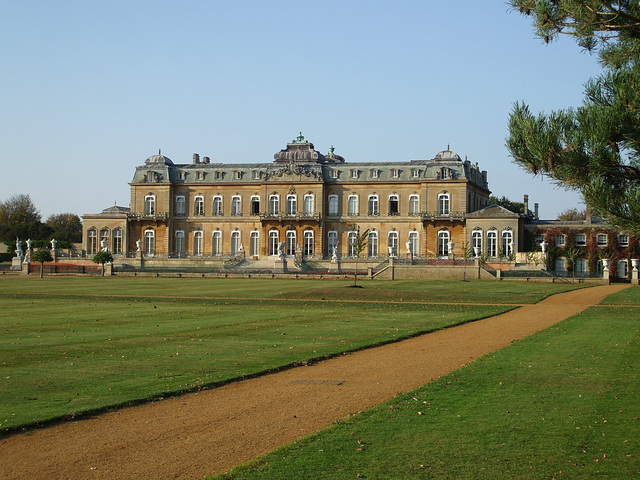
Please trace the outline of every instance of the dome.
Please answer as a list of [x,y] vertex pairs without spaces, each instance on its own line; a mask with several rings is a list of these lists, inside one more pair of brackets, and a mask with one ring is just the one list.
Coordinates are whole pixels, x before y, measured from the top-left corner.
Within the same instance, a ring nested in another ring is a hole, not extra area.
[[147,158],[145,162],[145,164],[149,165],[151,164],[158,165],[165,165],[172,166],[174,165],[172,161],[168,157],[164,156],[161,154],[161,150],[160,149],[157,155],[153,155]]
[[459,155],[454,151],[450,150],[448,145],[447,150],[439,152],[435,157],[434,159],[440,161],[461,161],[461,159]]

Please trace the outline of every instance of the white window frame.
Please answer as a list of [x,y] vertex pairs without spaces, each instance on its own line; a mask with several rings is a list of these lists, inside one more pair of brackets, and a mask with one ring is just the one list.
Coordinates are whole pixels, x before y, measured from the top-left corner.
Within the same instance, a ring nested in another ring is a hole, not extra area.
[[328,196],[328,215],[331,216],[336,216],[339,214],[338,199],[338,195],[333,194]]
[[271,256],[277,256],[278,254],[279,240],[279,232],[276,230],[270,230],[269,233],[269,242],[268,255]]
[[399,170],[397,169],[391,169],[391,178],[395,179],[399,178]]
[[629,246],[629,235],[627,234],[618,234],[618,246],[621,247],[625,248]]
[[175,232],[175,241],[174,250],[175,254],[179,257],[183,256],[185,251],[185,233],[183,230],[179,230]]
[[617,270],[618,278],[627,278],[628,274],[628,263],[627,259],[622,259],[617,262]]
[[585,233],[577,233],[575,237],[575,245],[578,246],[586,246],[586,239],[587,237]]
[[[399,196],[396,194],[391,194],[388,198],[388,214],[392,216],[395,216],[400,214],[399,201]],[[393,210],[392,209],[392,203],[395,203],[395,211]]]
[[438,233],[438,257],[448,257],[449,253],[448,247],[450,236],[449,231],[445,230],[439,230]]
[[144,201],[144,214],[147,215],[155,215],[156,211],[155,201],[156,199],[155,195],[146,195]]
[[287,215],[296,215],[297,211],[297,195],[293,194],[288,194],[286,198],[287,204]]
[[336,231],[329,231],[327,235],[327,253],[330,257],[331,256],[333,255],[334,251],[338,244],[338,232]]
[[438,214],[441,215],[449,215],[450,213],[450,195],[447,193],[442,193],[438,195]]
[[240,231],[236,230],[235,230],[231,232],[231,254],[232,256],[236,256],[238,255],[241,243],[241,238]]
[[185,196],[181,195],[180,196],[176,196],[176,210],[175,214],[178,215],[182,216],[186,214],[186,200]]
[[203,171],[198,171],[197,170],[196,175],[197,180],[204,180],[205,175]]
[[254,257],[258,257],[259,255],[259,231],[255,230],[250,233],[250,256]]
[[[254,196],[251,196],[251,215],[259,215],[260,213],[260,196],[256,195],[252,195]],[[257,205],[257,209],[255,208]]]
[[[476,230],[472,232],[472,236],[471,240],[472,248],[478,248],[478,252],[482,252],[482,237],[483,235],[481,230]],[[474,254],[475,256],[475,252],[474,250]]]
[[261,172],[256,170],[252,172],[252,176],[253,180],[260,180],[261,176]]
[[96,229],[93,228],[88,230],[88,240],[87,249],[89,254],[95,254],[97,251],[97,247],[98,243],[97,239],[98,237],[98,233]]
[[371,169],[370,172],[370,178],[375,179],[373,178],[377,179],[378,177],[378,170],[376,169]]
[[412,216],[416,216],[420,214],[420,206],[419,195],[415,194],[413,194],[409,196],[409,215]]
[[359,178],[358,177],[358,170],[356,169],[352,169],[350,172],[350,178],[355,179]]
[[356,257],[357,252],[356,244],[355,246],[355,241],[357,237],[357,231],[349,231],[347,236],[348,250],[347,256],[350,257]]
[[369,233],[368,237],[367,248],[367,257],[378,257],[378,233],[374,231]]
[[212,256],[220,256],[222,253],[222,232],[219,230],[215,230],[217,231],[212,232]]
[[199,195],[194,198],[194,216],[203,216],[204,214],[204,196],[200,195]]
[[373,194],[368,196],[368,215],[371,216],[378,216],[379,214],[379,198],[377,194]]
[[353,194],[348,196],[348,215],[351,216],[358,216],[359,214],[359,198],[357,194]]
[[304,214],[310,216],[314,214],[315,208],[315,196],[312,194],[305,194],[304,197]]
[[419,236],[417,231],[414,231],[410,232],[408,237],[409,245],[409,252],[413,257],[418,256],[419,252]]
[[565,246],[566,240],[566,236],[563,234],[556,234],[555,237],[555,245],[559,247],[561,247]]
[[497,231],[493,230],[487,231],[487,252],[486,252],[489,257],[493,258],[497,257],[498,251],[497,253],[497,248],[498,240]]
[[296,230],[287,230],[285,236],[286,240],[285,245],[285,255],[291,257],[295,256],[296,242]]
[[144,254],[147,256],[153,256],[155,252],[155,231],[151,229],[147,229],[149,230],[145,230],[143,237],[144,237]]
[[232,195],[231,214],[233,216],[241,216],[242,214],[242,200],[240,195],[234,195],[233,197]]
[[271,194],[269,197],[269,214],[272,215],[278,215],[279,213],[279,195],[277,194]]
[[398,249],[398,232],[396,231],[391,231],[388,235],[388,251],[389,255],[393,257],[397,257],[399,252]]
[[303,234],[303,256],[308,257],[313,256],[314,248],[314,232],[311,230],[305,230]]
[[215,216],[222,216],[224,211],[223,206],[223,197],[220,195],[215,195],[213,199],[213,210],[212,215]]
[[203,232],[200,230],[196,231],[194,231],[193,238],[193,255],[196,256],[202,256],[203,254]]
[[123,232],[121,228],[115,228],[112,233],[112,253],[117,255],[122,254],[123,236]]
[[600,233],[596,235],[596,242],[598,247],[604,247],[608,245],[608,237],[606,233]]
[[513,232],[510,230],[503,231],[501,236],[502,238],[502,250],[503,256],[507,257],[513,253]]
[[415,178],[419,178],[420,175],[419,170],[420,169],[413,169],[412,172],[412,177]]

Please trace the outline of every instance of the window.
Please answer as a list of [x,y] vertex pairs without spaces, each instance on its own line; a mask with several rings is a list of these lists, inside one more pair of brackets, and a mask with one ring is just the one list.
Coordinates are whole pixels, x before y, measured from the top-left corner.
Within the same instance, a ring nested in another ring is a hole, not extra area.
[[597,246],[600,247],[607,246],[607,235],[605,234],[598,234],[597,237]]
[[212,237],[212,255],[214,256],[218,256],[222,254],[222,250],[221,241],[222,238],[221,231],[218,230],[213,232]]
[[374,169],[370,170],[370,178],[378,178],[378,170]]
[[355,257],[357,254],[357,244],[356,246],[357,238],[357,232],[353,231],[352,231],[348,233],[348,256],[351,257]]
[[194,200],[194,215],[199,216],[205,215],[204,214],[204,197],[200,196],[196,196]]
[[330,216],[334,216],[338,215],[338,196],[336,195],[330,195],[328,198],[328,215]]
[[371,195],[369,196],[368,207],[368,215],[372,216],[376,216],[379,215],[378,199],[378,195]]
[[312,194],[308,194],[304,196],[304,214],[307,215],[312,215],[314,214],[315,206],[314,195]]
[[252,174],[252,178],[255,180],[259,180],[261,178],[260,171],[253,171]]
[[628,263],[626,259],[618,261],[617,265],[617,269],[618,277],[621,278],[627,278],[628,274]]
[[625,234],[619,234],[618,237],[618,245],[621,247],[628,247],[629,243],[629,236]]
[[586,234],[582,233],[578,233],[580,234],[576,234],[575,241],[575,245],[578,246],[585,246],[586,244]]
[[438,197],[438,214],[441,215],[448,215],[450,212],[450,202],[449,195],[447,194],[439,194]]
[[213,199],[213,211],[212,215],[215,216],[222,216],[223,214],[223,200],[222,196],[215,196]]
[[391,169],[391,178],[395,179],[399,178],[399,170],[397,169]]
[[377,232],[370,232],[368,238],[368,256],[371,257],[377,257],[378,255],[378,237]]
[[348,215],[352,216],[356,216],[359,214],[358,201],[358,196],[356,195],[350,195],[348,198]]
[[285,254],[288,256],[295,256],[296,236],[296,232],[293,230],[288,230],[286,233]]
[[223,178],[223,172],[221,171],[216,171],[215,174],[215,179],[218,180],[222,180]]
[[241,206],[241,197],[239,196],[233,196],[232,198],[231,215],[234,216],[238,216],[242,215]]
[[398,233],[394,231],[393,231],[389,233],[388,238],[388,250],[389,256],[396,257],[398,256]]
[[201,171],[197,171],[199,172],[196,172],[196,179],[199,180],[204,180],[205,174],[205,173]]
[[338,178],[338,171],[336,170],[330,170],[330,178],[334,179]]
[[415,178],[419,178],[419,170],[417,169],[412,169],[412,177]]
[[155,195],[148,195],[146,196],[145,197],[145,204],[144,211],[145,215],[155,215]]
[[231,255],[234,256],[238,255],[241,243],[240,240],[240,232],[238,231],[233,231],[231,234]]
[[277,230],[276,230],[271,230],[269,233],[268,255],[273,256],[278,256],[279,234]]
[[269,214],[274,215],[278,215],[279,211],[279,196],[275,194],[269,196]]
[[182,180],[182,181],[186,179],[186,173],[183,171],[179,171],[178,174],[178,180]]
[[101,251],[104,245],[108,250],[109,238],[109,230],[107,229],[102,229],[100,232],[100,247]]
[[175,236],[175,253],[178,257],[182,257],[184,255],[185,247],[185,241],[184,243],[185,238],[184,231],[176,231]]
[[556,258],[555,263],[554,269],[556,274],[562,274],[566,273],[566,265],[565,258]]
[[417,256],[419,253],[418,232],[410,232],[409,235],[409,244],[408,253],[409,253],[413,256]]
[[449,250],[448,246],[449,238],[449,231],[438,231],[438,256],[445,257],[449,255]]
[[181,215],[181,216],[185,215],[185,197],[183,196],[177,196],[176,199],[176,215]]
[[203,253],[203,242],[202,244],[203,232],[201,231],[197,231],[193,233],[195,234],[194,235],[193,254],[196,256],[201,256]]
[[495,231],[490,231],[488,232],[487,233],[487,255],[490,257],[497,257],[497,232]]
[[513,253],[513,233],[510,231],[502,231],[502,249],[503,255],[507,257]]
[[389,198],[389,215],[393,216],[395,215],[399,215],[399,205],[398,196],[396,195],[390,195]]
[[120,229],[115,229],[113,232],[113,240],[112,249],[114,254],[122,254],[122,230]]
[[250,255],[253,257],[257,257],[259,254],[259,232],[257,231],[252,231],[250,235]]
[[259,215],[260,211],[260,197],[258,196],[252,196],[251,199],[251,215]]
[[338,236],[337,231],[329,231],[328,234],[328,255],[333,255],[335,250],[336,250],[338,242]]
[[443,179],[447,179],[448,175],[448,169],[446,168],[441,168],[440,174],[440,178]]
[[354,179],[358,178],[358,170],[356,169],[352,169],[350,172],[350,178]]
[[144,251],[145,255],[153,255],[155,248],[155,236],[153,230],[146,230],[144,233]]
[[409,200],[409,215],[414,216],[418,215],[420,214],[419,201],[419,196],[417,195],[410,195]]
[[313,231],[307,230],[304,232],[303,241],[303,255],[306,256],[312,256],[313,254]]
[[290,215],[295,215],[297,210],[297,196],[295,195],[288,195],[287,198],[287,214]]
[[154,182],[155,180],[155,172],[148,172],[147,175],[147,182]]
[[474,256],[476,256],[476,252],[478,252],[478,256],[482,251],[482,232],[478,230],[472,232],[472,247],[474,250]]
[[582,258],[577,258],[575,262],[575,274],[579,276],[583,276],[586,275],[587,271],[587,264],[586,259]]
[[555,242],[556,246],[564,246],[565,244],[565,235],[563,234],[557,234],[555,237]]
[[242,172],[240,171],[235,171],[234,174],[234,179],[236,180],[240,180],[242,177]]
[[97,231],[94,229],[88,231],[88,240],[87,249],[89,254],[93,254],[97,253]]

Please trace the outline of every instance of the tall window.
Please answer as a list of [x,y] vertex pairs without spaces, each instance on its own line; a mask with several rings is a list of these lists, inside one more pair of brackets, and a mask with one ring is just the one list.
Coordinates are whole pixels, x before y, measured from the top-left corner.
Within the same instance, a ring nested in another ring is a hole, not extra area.
[[272,230],[269,233],[268,255],[274,256],[278,255],[279,235],[278,231],[276,230]]
[[213,232],[212,237],[212,254],[213,256],[217,256],[222,254],[222,249],[221,242],[222,238],[221,231],[218,230]]
[[202,243],[203,236],[203,232],[201,231],[198,231],[194,232],[194,237],[193,254],[197,256],[199,256],[203,254],[203,241]]
[[504,256],[510,256],[513,252],[513,235],[511,231],[502,231],[502,251]]
[[328,215],[330,216],[334,216],[338,215],[338,196],[336,195],[330,195],[328,198]]
[[482,253],[482,232],[478,230],[472,232],[472,246],[474,249],[474,256],[475,254],[475,249],[477,248],[478,253]]
[[145,215],[155,215],[155,196],[153,195],[149,195],[145,196],[145,209],[144,211]]
[[439,194],[438,197],[438,214],[443,215],[448,215],[450,212],[450,199],[448,194]]
[[348,198],[348,215],[351,216],[355,216],[359,214],[358,201],[358,196],[356,195],[350,195]]
[[413,216],[421,214],[420,213],[419,200],[419,196],[417,195],[411,195],[409,198],[409,215]]
[[253,257],[257,257],[259,254],[259,232],[257,231],[252,231],[250,235],[250,255]]
[[304,214],[307,215],[313,215],[314,213],[315,208],[314,195],[310,194],[308,194],[304,196]]
[[621,278],[627,278],[628,274],[628,263],[626,259],[618,261],[617,266],[618,277]]
[[376,216],[379,215],[378,195],[371,195],[369,196],[368,205],[368,215]]
[[357,248],[356,244],[357,236],[357,232],[351,230],[348,234],[348,256],[351,257],[355,257],[357,254]]
[[183,196],[177,196],[176,199],[176,215],[185,215],[186,211],[185,210],[185,197]]
[[95,254],[97,251],[97,231],[94,229],[88,231],[88,242],[87,249],[89,254]]
[[213,199],[213,216],[219,216],[223,215],[223,200],[222,196],[215,196]]
[[153,230],[146,230],[144,234],[144,251],[145,255],[153,255],[155,250],[155,236]]
[[286,238],[285,251],[287,256],[295,256],[296,237],[296,233],[295,230],[288,230],[286,233]]
[[309,230],[304,231],[303,242],[303,255],[306,256],[312,256],[313,254],[313,240],[314,238],[313,231]]
[[234,216],[239,216],[242,214],[241,209],[241,197],[239,196],[233,196],[232,199],[232,209],[231,214]]
[[417,256],[419,253],[418,232],[410,232],[409,235],[409,252],[413,256]]
[[329,256],[333,255],[338,243],[338,236],[337,231],[329,231],[328,234],[328,245],[327,243],[328,252],[327,252]]
[[579,276],[583,276],[586,275],[587,271],[587,263],[586,259],[582,258],[577,258],[575,262],[575,274]]
[[287,198],[287,214],[290,215],[295,215],[297,212],[297,196],[295,195],[288,195]]
[[389,215],[398,215],[399,213],[399,203],[398,196],[396,195],[390,195],[389,198]]
[[120,229],[117,229],[113,230],[113,237],[112,242],[113,240],[112,249],[114,254],[122,254],[122,230]]
[[108,249],[109,241],[109,230],[107,229],[102,229],[100,232],[100,247],[102,250],[102,245],[106,245]]
[[185,247],[185,236],[184,231],[176,231],[175,236],[175,253],[178,257],[182,257],[184,255]]
[[252,196],[251,199],[251,215],[259,215],[260,211],[260,197],[258,196]]
[[194,215],[199,216],[205,215],[204,214],[204,197],[200,196],[196,196],[194,200]]
[[490,231],[488,232],[487,233],[487,255],[490,257],[497,257],[497,232],[495,231]]
[[389,233],[388,240],[388,248],[389,256],[397,257],[398,253],[398,233],[394,231],[393,231]]
[[368,238],[368,256],[371,257],[377,257],[378,255],[378,239],[377,232],[370,232]]
[[448,243],[449,243],[449,231],[438,231],[438,256],[445,257],[449,255]]
[[232,256],[238,255],[240,246],[240,232],[238,231],[233,231],[231,234],[231,255],[234,255]]
[[279,211],[279,196],[275,194],[274,195],[270,195],[269,200],[269,213],[272,215],[278,215]]
[[562,274],[566,273],[566,265],[565,258],[559,257],[561,258],[556,258],[555,263],[555,273],[558,274]]

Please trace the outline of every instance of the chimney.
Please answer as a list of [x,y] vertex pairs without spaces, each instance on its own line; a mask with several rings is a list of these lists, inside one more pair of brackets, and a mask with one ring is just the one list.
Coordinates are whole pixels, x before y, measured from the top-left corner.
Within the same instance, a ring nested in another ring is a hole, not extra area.
[[539,205],[538,203],[534,203],[534,217],[537,221],[539,218]]
[[193,155],[193,164],[197,164],[200,163],[200,159],[199,154],[195,153]]
[[529,215],[529,198],[528,194],[525,194],[524,197],[524,215],[527,216]]
[[204,157],[203,158],[203,163],[208,164],[210,163],[210,157],[206,156]]

